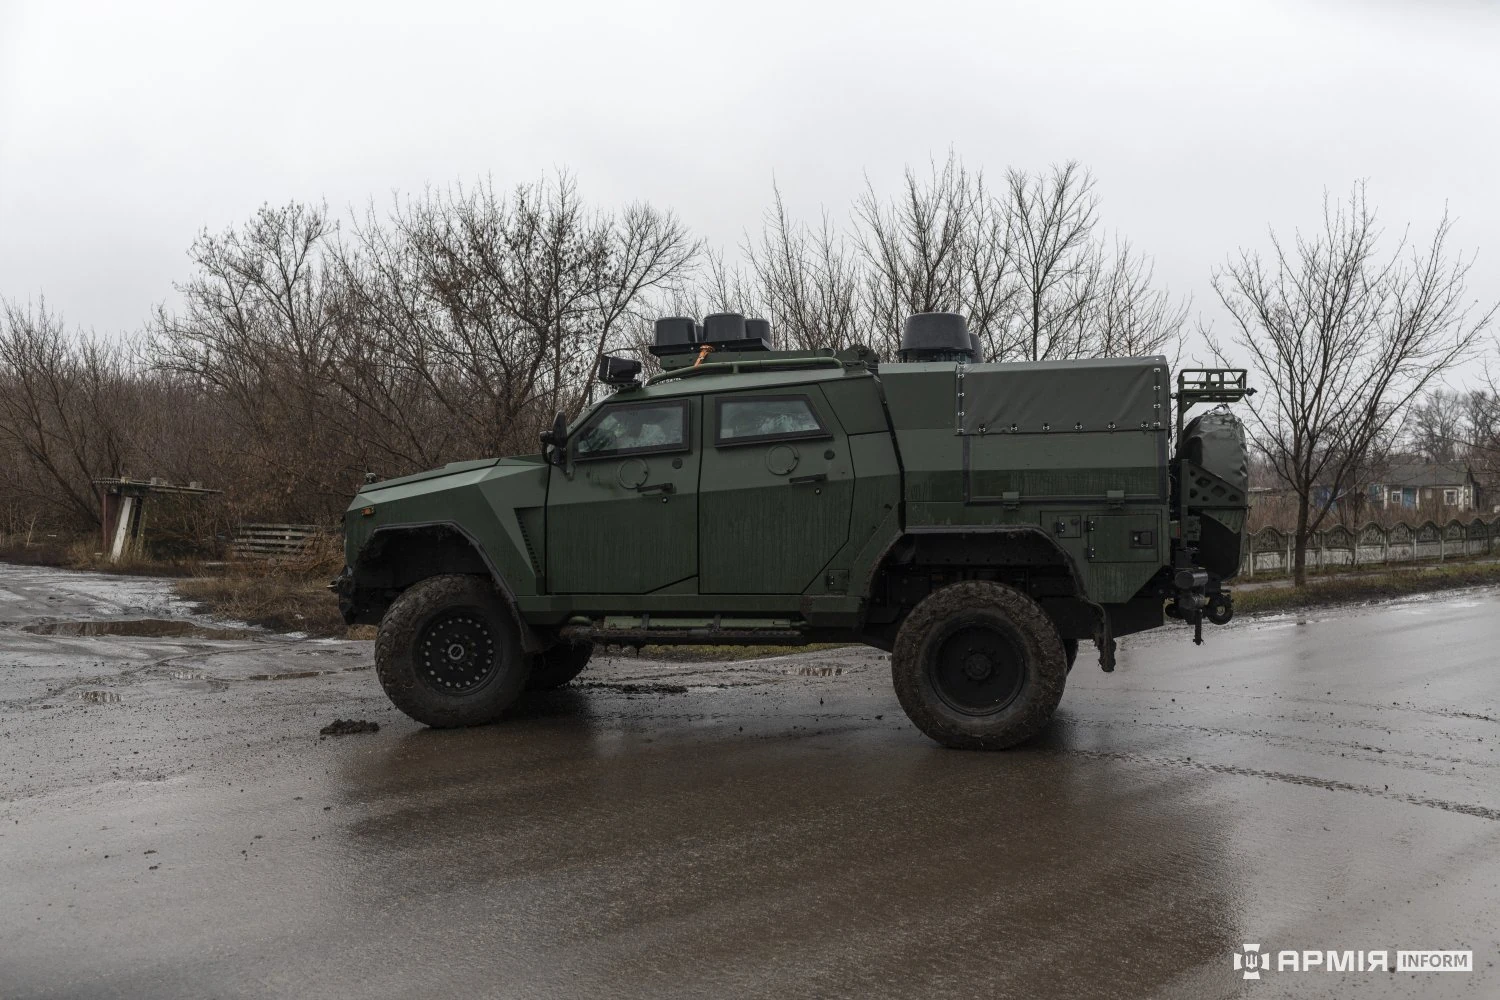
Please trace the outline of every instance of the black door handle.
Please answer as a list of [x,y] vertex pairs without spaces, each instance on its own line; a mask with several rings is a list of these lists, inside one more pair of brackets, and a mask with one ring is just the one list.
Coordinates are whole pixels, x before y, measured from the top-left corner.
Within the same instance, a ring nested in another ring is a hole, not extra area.
[[791,485],[808,484],[826,482],[828,478],[827,472],[814,474],[792,477],[787,481]]
[[635,488],[638,493],[643,495],[652,493],[675,494],[675,485],[670,482],[639,486]]

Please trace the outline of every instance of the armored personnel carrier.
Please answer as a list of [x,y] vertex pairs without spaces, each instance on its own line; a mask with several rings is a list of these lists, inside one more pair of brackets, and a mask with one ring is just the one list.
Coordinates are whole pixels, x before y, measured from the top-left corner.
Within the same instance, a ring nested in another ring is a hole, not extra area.
[[1035,735],[1053,715],[1082,640],[1093,641],[1103,670],[1114,669],[1115,638],[1181,619],[1201,642],[1202,622],[1227,623],[1234,607],[1224,585],[1240,567],[1248,488],[1245,432],[1225,405],[1183,423],[1195,404],[1236,402],[1248,393],[1244,370],[1183,370],[1174,387],[1165,357],[975,364],[975,342],[956,313],[910,316],[898,360],[882,363],[868,350],[776,351],[766,322],[731,314],[659,320],[652,349],[663,370],[643,380],[640,360],[604,357],[598,375],[613,393],[568,422],[560,413],[536,455],[463,462],[365,486],[346,513],[346,568],[334,584],[347,622],[378,624],[378,680],[401,711],[435,728],[496,721],[524,690],[558,687],[576,677],[598,645],[865,643],[890,652],[895,691],[911,720],[932,739],[954,748],[1005,748]]

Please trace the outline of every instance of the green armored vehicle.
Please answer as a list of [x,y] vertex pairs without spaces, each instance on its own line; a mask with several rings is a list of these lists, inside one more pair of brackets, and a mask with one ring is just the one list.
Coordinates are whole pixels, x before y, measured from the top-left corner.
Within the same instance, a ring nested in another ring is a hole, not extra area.
[[1239,369],[1182,372],[1174,395],[1163,357],[1026,363],[973,363],[975,343],[957,314],[927,313],[908,319],[899,362],[880,362],[869,350],[774,351],[768,323],[731,314],[658,320],[654,348],[663,371],[640,382],[641,362],[605,356],[599,377],[614,393],[569,423],[559,414],[540,455],[471,461],[365,486],[346,513],[347,567],[334,584],[347,622],[378,624],[378,678],[394,703],[414,719],[439,728],[495,721],[524,690],[563,686],[582,670],[597,645],[866,643],[890,651],[896,693],[912,721],[933,740],[954,747],[1004,748],[1037,734],[1057,707],[1081,639],[1095,642],[1103,669],[1113,670],[1115,638],[1182,618],[1201,637],[1202,622],[1227,623],[1233,606],[1222,584],[1239,569],[1248,495],[1243,427],[1223,406],[1182,424],[1193,404],[1237,402],[1249,391]]

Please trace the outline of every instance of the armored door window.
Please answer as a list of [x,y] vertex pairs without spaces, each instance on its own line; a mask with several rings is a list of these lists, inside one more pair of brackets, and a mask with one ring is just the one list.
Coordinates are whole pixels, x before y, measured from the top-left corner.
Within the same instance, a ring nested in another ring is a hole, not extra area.
[[829,432],[808,397],[803,395],[777,395],[779,396],[720,397],[716,402],[716,446],[725,446],[781,440],[830,436]]
[[687,450],[689,446],[687,428],[687,400],[607,405],[575,436],[574,453],[576,459],[582,460]]

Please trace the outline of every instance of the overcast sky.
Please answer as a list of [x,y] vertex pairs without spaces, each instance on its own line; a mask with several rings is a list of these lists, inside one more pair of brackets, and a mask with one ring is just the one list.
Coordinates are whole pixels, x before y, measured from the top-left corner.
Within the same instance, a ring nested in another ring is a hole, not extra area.
[[1481,251],[1471,288],[1489,301],[1500,295],[1500,4],[1440,0],[1397,4],[1350,0],[1137,2],[680,3],[613,2],[186,4],[0,0],[0,296],[46,299],[73,323],[102,332],[135,329],[187,274],[186,248],[198,230],[236,224],[263,202],[324,199],[342,214],[371,197],[490,174],[503,187],[565,165],[590,201],[607,206],[641,198],[671,209],[713,243],[734,247],[757,224],[775,176],[794,211],[811,217],[824,205],[843,218],[865,175],[888,190],[904,166],[956,151],[969,166],[994,171],[1078,159],[1098,176],[1104,224],[1156,258],[1158,280],[1192,296],[1205,319],[1223,321],[1208,285],[1209,268],[1238,245],[1263,245],[1267,228],[1313,224],[1325,186],[1340,194],[1362,177],[1388,225],[1430,227],[1447,202],[1458,219],[1456,244]]

